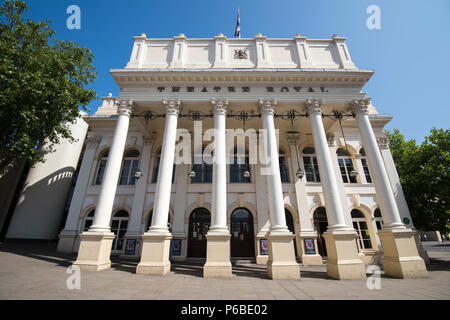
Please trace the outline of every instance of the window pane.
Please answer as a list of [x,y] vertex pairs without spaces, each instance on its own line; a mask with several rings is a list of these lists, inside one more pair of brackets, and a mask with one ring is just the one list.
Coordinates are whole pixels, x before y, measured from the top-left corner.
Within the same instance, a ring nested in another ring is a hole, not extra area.
[[126,185],[128,182],[129,174],[130,176],[131,162],[133,160],[125,160],[124,163],[120,179],[119,184],[122,185]]
[[239,165],[237,164],[230,164],[230,183],[234,183],[239,182]]
[[106,166],[106,159],[102,159],[100,162],[95,183],[96,185],[100,185],[102,182],[103,177],[105,168]]
[[208,164],[204,164],[203,169],[203,182],[206,183],[211,183],[212,181],[212,168],[213,166]]

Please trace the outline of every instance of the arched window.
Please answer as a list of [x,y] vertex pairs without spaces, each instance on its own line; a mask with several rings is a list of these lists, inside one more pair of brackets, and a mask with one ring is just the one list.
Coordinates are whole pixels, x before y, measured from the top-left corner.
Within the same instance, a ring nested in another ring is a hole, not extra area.
[[350,176],[350,172],[354,170],[353,164],[352,161],[351,156],[346,150],[342,149],[338,149],[337,154],[338,162],[342,178],[344,183],[357,183],[357,181],[356,176]]
[[[192,168],[193,169],[195,173],[195,177],[191,179],[191,183],[212,183],[212,171],[213,167],[212,163],[210,164],[206,163],[202,156],[202,163],[200,164],[194,164]],[[205,147],[205,145],[202,149],[202,154],[203,154]]]
[[360,158],[362,166],[364,173],[365,178],[367,183],[372,183],[372,181],[368,166],[366,158],[365,150],[362,147],[359,152],[361,157]]
[[280,150],[279,155],[279,163],[280,171],[281,181],[285,183],[290,183],[289,174],[287,162],[287,158],[285,154],[282,150]]
[[244,173],[247,171],[250,171],[249,158],[248,154],[245,155],[245,159],[244,161],[240,160],[245,163],[239,163],[239,156],[238,158],[237,153],[235,150],[232,162],[229,167],[230,169],[230,183],[248,183],[252,182],[250,177],[245,177]]
[[379,208],[377,208],[374,212],[374,219],[378,230],[382,230],[383,226],[383,222],[381,212]]
[[124,236],[126,232],[129,218],[129,216],[128,212],[124,210],[119,210],[121,211],[116,212],[113,216],[111,224],[111,230],[115,235],[112,246],[112,251],[118,252],[122,250],[124,240]]
[[122,165],[122,169],[119,181],[120,186],[121,185],[134,185],[135,183],[135,176],[134,178],[135,173],[139,167],[139,161],[140,153],[139,151],[135,149],[131,149],[124,154],[124,159]]
[[83,231],[88,231],[93,222],[95,212],[95,208],[94,210],[91,210],[86,216],[84,223]]
[[351,215],[354,229],[357,231],[358,235],[358,245],[360,249],[370,249],[373,247],[372,246],[366,220],[363,213],[360,210],[354,209],[351,211]]
[[95,185],[101,185],[101,184],[103,180],[104,172],[106,167],[107,157],[108,159],[109,150],[105,150],[101,155],[100,158],[96,175],[94,182]]
[[[159,168],[161,155],[161,151],[160,151],[155,159],[155,164],[152,177],[152,183],[156,183],[158,178]],[[174,183],[175,179],[175,174],[176,166],[175,161],[173,165],[172,178],[172,183]]]
[[305,147],[302,152],[303,154],[303,161],[305,169],[306,177],[307,181],[310,182],[320,182],[320,178],[318,164],[317,159],[315,153],[315,149],[311,147]]

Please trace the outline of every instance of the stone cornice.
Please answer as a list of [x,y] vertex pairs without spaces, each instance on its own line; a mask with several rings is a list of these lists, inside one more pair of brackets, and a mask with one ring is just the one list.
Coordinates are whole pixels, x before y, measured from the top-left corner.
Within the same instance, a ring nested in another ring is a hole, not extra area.
[[350,85],[362,88],[372,76],[374,72],[372,70],[328,69],[262,69],[177,69],[173,70],[167,69],[113,69],[109,71],[119,86],[120,88],[125,84],[154,84],[186,82],[189,83],[196,82],[245,83],[293,83],[313,83]]

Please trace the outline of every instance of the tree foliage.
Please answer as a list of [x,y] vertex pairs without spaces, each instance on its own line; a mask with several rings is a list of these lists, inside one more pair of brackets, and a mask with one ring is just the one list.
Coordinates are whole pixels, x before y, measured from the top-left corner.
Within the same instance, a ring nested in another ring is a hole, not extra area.
[[447,234],[449,230],[450,209],[449,205],[450,189],[450,130],[432,128],[430,133],[419,147],[414,140],[405,141],[404,136],[395,128],[393,133],[387,133],[390,141],[390,147],[402,185],[403,190],[416,228],[426,231],[437,230]]
[[32,163],[43,160],[43,153],[51,151],[61,138],[73,140],[68,125],[75,122],[79,114],[79,107],[86,111],[88,103],[96,97],[94,90],[85,88],[95,79],[96,75],[92,62],[93,56],[90,50],[70,41],[62,41],[54,38],[55,32],[50,26],[48,20],[37,22],[24,19],[23,14],[28,8],[24,1],[6,0],[0,9],[0,138],[0,176],[20,159],[25,159]]

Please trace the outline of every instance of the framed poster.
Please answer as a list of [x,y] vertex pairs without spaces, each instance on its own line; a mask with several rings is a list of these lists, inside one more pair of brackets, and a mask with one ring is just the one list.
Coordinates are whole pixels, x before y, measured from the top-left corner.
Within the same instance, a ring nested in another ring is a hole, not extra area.
[[314,243],[314,239],[312,238],[306,238],[304,239],[305,253],[308,254],[316,254],[315,246]]
[[133,255],[135,254],[136,244],[137,239],[127,239],[126,244],[125,251],[125,255]]
[[171,243],[172,249],[172,255],[176,255],[177,256],[181,255],[181,244],[182,240],[180,239],[172,239]]
[[264,239],[261,239],[260,242],[260,249],[261,255],[268,255],[268,240]]

